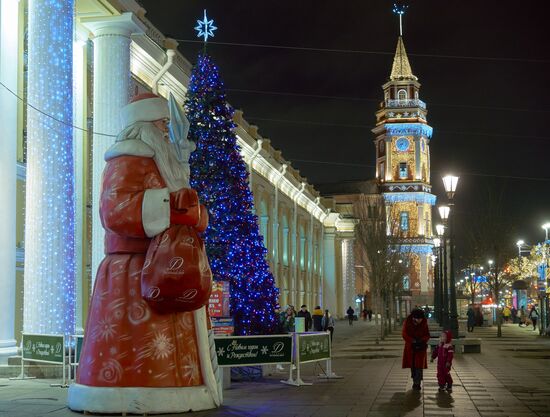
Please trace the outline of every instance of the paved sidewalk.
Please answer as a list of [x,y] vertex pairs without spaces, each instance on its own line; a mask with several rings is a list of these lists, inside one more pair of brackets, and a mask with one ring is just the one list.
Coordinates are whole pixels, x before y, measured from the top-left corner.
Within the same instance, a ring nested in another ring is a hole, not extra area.
[[[530,330],[513,325],[504,325],[502,338],[496,338],[496,328],[476,328],[473,336],[483,338],[482,354],[457,355],[452,372],[456,387],[452,394],[438,393],[434,363],[425,373],[424,387],[421,392],[412,391],[408,370],[401,369],[402,342],[398,331],[383,341],[378,341],[374,323],[355,322],[353,327],[341,320],[335,331],[333,370],[345,378],[340,380],[325,380],[317,377],[321,370],[318,365],[310,364],[303,367],[303,379],[315,383],[311,386],[293,387],[282,384],[278,380],[287,378],[287,373],[272,374],[260,382],[233,383],[231,389],[225,391],[224,406],[216,410],[185,414],[191,417],[309,417],[401,417],[437,416],[480,417],[550,417],[550,339],[540,337]],[[47,380],[15,381],[0,379],[0,417],[72,417],[80,415],[65,408],[66,389],[50,387]]]

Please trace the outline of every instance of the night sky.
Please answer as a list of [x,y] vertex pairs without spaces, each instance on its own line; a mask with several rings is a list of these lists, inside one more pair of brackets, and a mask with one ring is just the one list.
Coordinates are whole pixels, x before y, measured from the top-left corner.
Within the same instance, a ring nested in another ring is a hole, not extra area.
[[[293,1],[165,1],[141,0],[149,19],[166,35],[180,40],[180,50],[193,63],[202,44],[182,41],[197,40],[194,28],[205,7],[218,28],[208,50],[218,64],[225,82],[230,103],[244,112],[245,119],[259,126],[261,135],[266,138],[313,184],[373,178],[375,155],[371,132],[378,103],[383,99],[381,86],[389,77],[399,31],[398,19],[391,11],[393,2],[387,0]],[[422,85],[419,97],[428,105],[428,122],[435,129],[431,144],[433,191],[441,202],[445,200],[440,176],[451,171],[461,176],[456,198],[458,222],[466,225],[484,203],[487,192],[502,193],[505,212],[519,237],[530,243],[543,239],[542,222],[550,220],[549,130],[547,121],[550,115],[550,49],[548,45],[548,1],[442,0],[417,0],[408,2],[410,6],[404,18],[404,41],[413,71]],[[299,47],[294,49],[256,47],[249,44]],[[221,45],[214,42],[249,45]]]

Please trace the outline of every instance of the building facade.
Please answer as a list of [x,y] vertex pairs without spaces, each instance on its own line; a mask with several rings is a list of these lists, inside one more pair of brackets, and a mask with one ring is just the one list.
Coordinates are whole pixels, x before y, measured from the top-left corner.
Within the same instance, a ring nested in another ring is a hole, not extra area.
[[[132,0],[62,0],[62,7],[52,10],[51,2],[44,0],[0,0],[0,125],[4,128],[0,137],[0,270],[0,357],[16,354],[22,332],[77,333],[83,332],[96,269],[103,256],[103,233],[98,214],[99,185],[104,164],[103,155],[121,129],[118,112],[136,92],[151,91],[158,80],[158,93],[165,98],[171,92],[181,104],[184,100],[192,65],[176,49],[178,43],[165,37],[145,16],[145,10]],[[344,288],[354,284],[345,238],[353,237],[354,222],[331,210],[319,193],[258,131],[258,127],[248,124],[241,111],[235,111],[236,133],[242,155],[250,170],[250,185],[254,195],[256,213],[268,252],[268,260],[280,291],[280,304],[307,305],[311,308],[318,304],[342,317],[349,301]],[[63,62],[44,55],[40,47],[62,41]],[[173,50],[172,64],[159,80],[154,79],[168,59],[166,50]],[[63,24],[55,29],[50,22],[54,20]],[[58,79],[73,87],[62,87]]]

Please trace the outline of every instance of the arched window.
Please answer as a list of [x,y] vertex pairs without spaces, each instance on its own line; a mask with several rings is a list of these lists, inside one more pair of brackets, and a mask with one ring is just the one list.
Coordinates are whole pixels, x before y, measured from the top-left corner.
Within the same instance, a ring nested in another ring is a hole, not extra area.
[[406,100],[408,98],[407,91],[404,89],[402,89],[398,91],[398,100]]
[[418,91],[415,91],[414,96],[417,101],[419,97],[419,95]]
[[410,280],[408,276],[404,276],[403,279],[403,283],[402,281],[403,286],[403,290],[408,291],[410,290]]

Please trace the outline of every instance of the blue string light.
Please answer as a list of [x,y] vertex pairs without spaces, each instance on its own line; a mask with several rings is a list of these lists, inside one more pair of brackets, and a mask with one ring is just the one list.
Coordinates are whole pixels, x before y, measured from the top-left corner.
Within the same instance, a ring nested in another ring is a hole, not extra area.
[[[25,236],[24,332],[73,334],[75,325],[75,217],[72,113],[73,103],[72,91],[74,83],[72,79],[74,0],[30,0],[28,8],[29,25],[28,34],[28,101],[44,111],[41,113],[28,106],[27,134],[27,166]],[[56,121],[44,114],[53,115]]]
[[192,72],[185,106],[190,123],[189,138],[197,143],[197,150],[191,155],[191,186],[196,189],[202,202],[208,208],[210,223],[204,234],[206,248],[215,280],[229,281],[231,286],[231,312],[235,322],[235,334],[240,335],[274,333],[277,326],[277,318],[273,310],[277,307],[278,291],[266,260],[267,251],[259,231],[257,216],[253,214],[254,201],[248,182],[248,173],[238,147],[232,119],[233,109],[227,104],[225,90],[217,67],[207,54],[201,54]]

